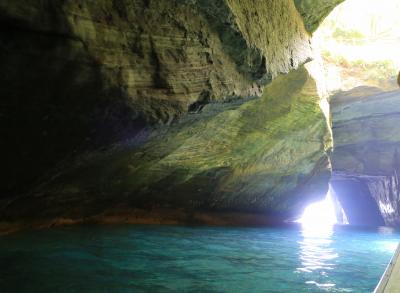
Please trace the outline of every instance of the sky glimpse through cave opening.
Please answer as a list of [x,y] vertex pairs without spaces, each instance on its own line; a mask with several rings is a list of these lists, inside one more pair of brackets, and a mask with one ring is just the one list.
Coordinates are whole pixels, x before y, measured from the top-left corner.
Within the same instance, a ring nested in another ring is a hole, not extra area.
[[400,2],[395,0],[347,0],[333,10],[315,33],[313,39],[315,46],[322,52],[328,84],[328,91],[333,92],[339,90],[349,90],[358,86],[373,86],[388,90],[397,89],[396,77],[400,67],[400,57],[398,48],[400,47]]
[[376,287],[400,239],[400,193],[400,100],[396,77],[400,64],[400,0],[96,0],[63,1],[0,0],[0,98],[0,129],[3,154],[0,190],[0,286],[0,292],[222,292],[226,293],[269,292],[371,292]]
[[327,195],[322,201],[311,204],[305,209],[303,214],[297,222],[301,223],[305,230],[311,230],[316,232],[320,231],[322,233],[327,230],[330,230],[332,226],[338,223],[338,220],[336,214],[336,210],[333,197],[330,191],[328,191]]
[[[347,90],[349,94],[354,90],[364,88],[357,95],[361,93],[366,96],[374,94],[371,91],[372,87],[379,92],[398,90],[397,75],[400,69],[400,56],[398,48],[400,48],[400,2],[393,0],[373,0],[369,1],[357,0],[347,0],[335,8],[322,23],[313,36],[313,45],[318,55],[322,55],[322,62],[324,69],[324,79],[329,95],[336,94],[338,98]],[[343,208],[334,205],[339,203],[337,197],[329,192],[322,201],[310,204],[305,210],[298,222],[308,229],[321,230],[339,223],[348,223]],[[340,216],[339,222],[335,213]],[[360,132],[368,130],[360,128]],[[343,98],[348,94],[343,94]]]

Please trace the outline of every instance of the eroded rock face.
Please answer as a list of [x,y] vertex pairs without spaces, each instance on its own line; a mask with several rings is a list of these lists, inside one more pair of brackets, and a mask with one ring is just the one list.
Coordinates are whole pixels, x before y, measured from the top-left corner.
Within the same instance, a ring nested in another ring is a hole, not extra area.
[[[371,224],[370,219],[375,225],[382,224],[378,217],[373,216],[378,213],[383,219],[386,225],[399,226],[400,222],[399,205],[400,198],[399,179],[399,170],[400,130],[397,126],[400,122],[400,92],[377,93],[372,96],[366,96],[375,89],[366,88],[354,90],[355,94],[349,93],[340,95],[333,98],[331,103],[333,120],[334,150],[332,155],[333,177],[333,186],[335,190],[335,182],[339,185],[345,185],[350,186],[347,192],[345,188],[338,187],[339,200],[354,196],[367,197],[366,201],[361,200],[346,211],[345,204],[341,203],[347,213],[360,213],[369,218],[364,224]],[[364,206],[370,199],[374,199],[374,203],[368,207]],[[357,220],[356,224],[363,224],[363,221]],[[348,200],[354,202],[354,198]]]
[[309,201],[322,198],[326,193],[330,176],[330,168],[326,152],[330,147],[330,131],[319,105],[320,99],[315,82],[305,68],[301,68],[286,75],[279,77],[266,87],[263,96],[246,102],[239,100],[229,103],[215,103],[206,105],[201,113],[190,115],[165,131],[161,130],[142,147],[124,146],[105,153],[95,154],[88,158],[80,158],[72,168],[65,170],[34,193],[34,201],[24,199],[9,206],[7,214],[13,218],[14,208],[28,207],[29,213],[35,217],[46,216],[80,217],[125,207],[145,208],[149,209],[174,207],[190,210],[239,211],[245,212],[273,214],[281,219],[300,214]]
[[[0,67],[3,73],[0,78],[1,109],[0,115],[5,170],[0,199],[1,218],[70,216],[81,217],[120,207],[150,207],[159,206],[275,213],[286,216],[297,213],[310,199],[322,196],[327,188],[329,168],[326,152],[330,146],[330,135],[326,120],[319,107],[320,98],[317,93],[316,84],[303,67],[284,77],[277,76],[296,69],[312,57],[309,31],[338,1],[319,1],[311,11],[309,1],[277,0],[270,1],[254,0],[122,0],[76,1],[50,0],[38,1],[0,1]],[[39,184],[34,193],[26,193]],[[274,83],[263,88],[277,77]]]
[[17,0],[13,1],[0,1],[0,19],[2,33],[0,39],[1,60],[0,94],[2,98],[1,122],[5,151],[7,176],[3,178],[5,189],[0,193],[4,196],[21,191],[66,157],[73,157],[85,150],[95,149],[127,138],[131,139],[147,126],[169,124],[189,111],[196,111],[211,101],[229,100],[233,97],[260,96],[263,86],[280,73],[286,73],[311,57],[310,38],[304,27],[302,19],[291,0],[265,2],[260,0],[245,1],[169,0],[152,1],[136,0],[69,1],[55,0],[37,1]]
[[330,12],[338,5],[345,0],[294,0],[297,8],[301,14],[304,19],[305,25],[309,32],[315,32],[319,25]]

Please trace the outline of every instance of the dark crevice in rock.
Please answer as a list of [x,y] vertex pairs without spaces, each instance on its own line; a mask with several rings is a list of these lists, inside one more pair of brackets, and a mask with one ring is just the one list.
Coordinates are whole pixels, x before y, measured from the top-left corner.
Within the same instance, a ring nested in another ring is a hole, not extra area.
[[204,107],[206,105],[209,103],[210,103],[210,92],[208,91],[203,91],[200,95],[199,100],[194,103],[190,105],[189,104],[188,111],[190,113],[199,113]]
[[162,63],[157,53],[154,42],[152,38],[150,38],[150,45],[151,43],[150,52],[150,57],[151,63],[154,67],[153,80],[153,84],[155,88],[162,89],[168,89],[169,87],[167,80],[166,72],[164,72],[164,68],[162,67]]
[[399,156],[400,144],[399,132],[396,126],[399,125],[400,115],[399,91],[383,92],[376,88],[360,87],[347,92],[338,93],[332,99],[331,103],[333,126],[333,136],[335,143],[335,148],[331,157],[333,170],[333,185],[344,208],[348,205],[346,213],[353,213],[353,221],[357,224],[372,225],[383,224],[391,226],[400,226],[400,189],[398,177],[400,166]]
[[342,207],[348,220],[349,224],[357,226],[382,226],[386,224],[382,216],[376,201],[370,192],[367,185],[361,179],[354,177],[343,177],[334,174],[331,181],[331,185],[335,195]]
[[262,79],[267,72],[266,60],[260,49],[249,45],[241,32],[237,26],[233,15],[227,3],[223,0],[198,0],[197,2],[199,11],[201,12],[208,21],[212,28],[218,35],[221,41],[225,53],[227,53],[234,61],[239,71],[243,73],[252,80]]

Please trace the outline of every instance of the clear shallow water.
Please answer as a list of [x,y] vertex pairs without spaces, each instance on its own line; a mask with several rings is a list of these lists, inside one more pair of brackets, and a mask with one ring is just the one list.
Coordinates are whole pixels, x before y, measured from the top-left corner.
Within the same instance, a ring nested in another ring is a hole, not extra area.
[[300,226],[268,228],[205,228],[137,226],[84,226],[32,232],[15,235],[0,237],[0,292],[182,292],[371,292],[378,282],[396,248],[400,235],[387,230],[375,231],[365,231],[337,228],[333,231],[314,232],[302,230]]

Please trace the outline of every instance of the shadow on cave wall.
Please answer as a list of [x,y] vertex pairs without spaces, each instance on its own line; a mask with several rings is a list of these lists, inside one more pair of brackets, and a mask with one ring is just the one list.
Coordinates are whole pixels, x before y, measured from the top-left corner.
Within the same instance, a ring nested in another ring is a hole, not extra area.
[[238,27],[233,14],[226,1],[216,0],[198,0],[197,2],[198,8],[208,22],[211,28],[216,32],[220,39],[225,53],[229,55],[231,59],[235,62],[238,71],[242,73],[251,80],[257,80],[264,79],[263,81],[264,85],[272,80],[272,76],[267,75],[266,59],[261,50],[255,47],[249,46],[243,34]]
[[[18,13],[13,10],[14,4],[0,5],[0,68],[3,74],[0,78],[1,109],[0,113],[4,171],[0,192],[0,199],[22,194],[41,181],[43,177],[52,176],[48,172],[57,166],[63,167],[57,163],[63,160],[67,162],[78,154],[105,146],[115,142],[132,138],[148,124],[133,107],[131,99],[125,91],[125,87],[118,79],[122,69],[105,68],[101,61],[90,53],[87,44],[74,33],[70,20],[62,8],[69,3],[65,0],[47,1],[27,5],[40,8],[40,16],[18,17]],[[199,9],[211,26],[218,34],[226,51],[236,64],[239,70],[253,79],[258,79],[265,75],[265,61],[258,50],[248,47],[244,38],[229,20],[231,16],[228,8],[223,1],[202,0],[197,3]],[[122,1],[113,1],[116,11],[123,16],[124,12]],[[136,1],[137,5],[149,6]],[[19,8],[21,0],[14,5]],[[222,20],[218,17],[219,13],[224,16]],[[10,12],[3,7],[11,7]],[[103,21],[112,21],[112,17]],[[92,8],[86,5],[85,10]],[[145,102],[152,104],[152,100]]]
[[0,77],[0,94],[1,98],[0,125],[3,170],[0,199],[11,197],[25,192],[60,161],[72,157],[80,152],[98,148],[120,140],[132,137],[145,127],[145,122],[128,104],[128,98],[123,88],[111,85],[101,71],[102,64],[90,55],[84,42],[75,36],[63,9],[64,1],[44,1],[46,6],[41,13],[41,18],[46,20],[51,30],[32,27],[32,24],[12,17],[0,9],[0,69],[2,73]]
[[378,206],[373,197],[372,197],[368,188],[363,182],[354,178],[336,178],[334,173],[331,184],[334,194],[340,203],[346,215],[348,221],[350,225],[361,226],[369,226],[373,227],[384,226],[385,223]]

